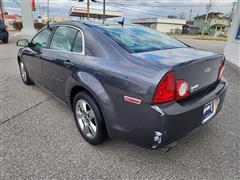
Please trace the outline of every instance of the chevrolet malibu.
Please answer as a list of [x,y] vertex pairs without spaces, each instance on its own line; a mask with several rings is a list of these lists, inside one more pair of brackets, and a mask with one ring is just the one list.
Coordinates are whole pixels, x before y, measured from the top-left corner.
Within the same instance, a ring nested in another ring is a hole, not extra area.
[[121,139],[150,148],[170,147],[178,141],[212,120],[222,108],[227,89],[227,82],[222,76],[226,60],[223,55],[196,49],[157,31],[141,26],[128,24],[124,25],[114,24],[108,24],[104,25],[81,21],[70,21],[52,24],[41,29],[30,42],[24,39],[18,41],[17,45],[22,46],[17,57],[22,80],[27,85],[35,84],[42,88],[71,108],[74,115],[77,127],[85,140],[92,145],[97,145],[103,142],[108,138],[115,139]]

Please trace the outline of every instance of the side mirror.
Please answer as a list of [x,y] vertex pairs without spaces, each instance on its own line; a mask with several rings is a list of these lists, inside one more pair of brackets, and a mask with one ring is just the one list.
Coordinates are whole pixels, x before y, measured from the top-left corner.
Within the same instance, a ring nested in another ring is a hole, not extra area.
[[24,47],[28,47],[29,45],[29,41],[26,39],[20,39],[22,40],[18,40],[16,44],[17,46]]

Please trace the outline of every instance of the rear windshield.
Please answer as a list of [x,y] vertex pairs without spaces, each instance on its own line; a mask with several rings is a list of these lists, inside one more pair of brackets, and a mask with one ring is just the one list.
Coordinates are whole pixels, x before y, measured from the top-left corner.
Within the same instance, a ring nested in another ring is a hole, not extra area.
[[141,26],[128,25],[123,27],[119,26],[105,26],[100,28],[104,31],[105,35],[106,34],[112,39],[119,45],[123,48],[130,53],[137,53],[151,51],[166,49],[177,48],[186,47],[186,45],[185,45],[179,41],[167,35],[155,30]]

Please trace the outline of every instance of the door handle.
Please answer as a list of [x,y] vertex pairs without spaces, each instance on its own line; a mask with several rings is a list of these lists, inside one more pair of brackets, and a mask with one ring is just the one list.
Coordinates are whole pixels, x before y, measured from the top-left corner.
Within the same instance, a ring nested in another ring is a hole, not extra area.
[[69,67],[70,65],[70,67],[74,65],[71,61],[67,60],[65,62],[64,60],[64,65]]

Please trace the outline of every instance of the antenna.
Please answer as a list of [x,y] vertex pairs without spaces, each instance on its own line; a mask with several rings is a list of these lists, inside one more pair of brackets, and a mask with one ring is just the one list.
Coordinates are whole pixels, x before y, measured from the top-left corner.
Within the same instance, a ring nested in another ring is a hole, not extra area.
[[123,21],[118,21],[118,24],[122,25],[122,28],[124,26],[125,18],[124,16],[122,20]]
[[49,0],[47,2],[47,20],[48,18],[47,24],[47,28],[50,29],[49,20],[50,16],[49,15],[49,4],[50,4]]

